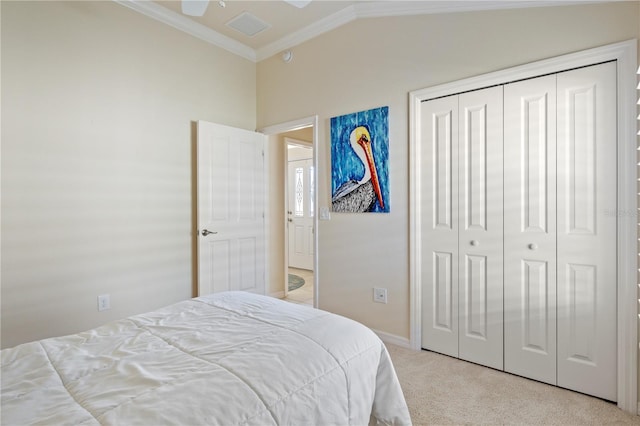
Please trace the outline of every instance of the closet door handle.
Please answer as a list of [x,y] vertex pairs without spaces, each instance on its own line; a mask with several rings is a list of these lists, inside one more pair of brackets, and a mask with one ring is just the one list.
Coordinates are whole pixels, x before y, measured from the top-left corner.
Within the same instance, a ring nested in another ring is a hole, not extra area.
[[206,229],[204,229],[201,233],[202,236],[206,236],[210,234],[217,234],[217,231],[210,231]]
[[538,245],[534,243],[532,243],[528,245],[528,248],[531,250],[536,250],[538,249]]
[[474,247],[479,245],[479,242],[476,240],[471,240],[470,243],[471,246],[475,246]]

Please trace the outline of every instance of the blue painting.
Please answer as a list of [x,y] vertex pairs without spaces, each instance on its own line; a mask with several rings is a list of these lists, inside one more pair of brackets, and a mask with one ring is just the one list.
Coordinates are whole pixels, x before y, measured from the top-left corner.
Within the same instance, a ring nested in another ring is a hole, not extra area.
[[332,212],[389,212],[389,173],[388,106],[331,118],[331,151],[332,173]]

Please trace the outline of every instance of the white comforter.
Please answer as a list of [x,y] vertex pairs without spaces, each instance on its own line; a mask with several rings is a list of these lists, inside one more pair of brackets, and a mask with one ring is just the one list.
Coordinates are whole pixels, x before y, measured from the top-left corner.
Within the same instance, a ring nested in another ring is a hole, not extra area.
[[373,332],[360,324],[340,316],[262,296],[239,292],[227,292],[181,302],[159,310],[117,321],[83,333],[24,344],[1,352],[1,424],[5,426],[30,424],[107,425],[149,425],[172,424],[188,425],[237,424],[272,425],[365,425],[370,422],[388,424],[410,424],[409,412],[386,348]]

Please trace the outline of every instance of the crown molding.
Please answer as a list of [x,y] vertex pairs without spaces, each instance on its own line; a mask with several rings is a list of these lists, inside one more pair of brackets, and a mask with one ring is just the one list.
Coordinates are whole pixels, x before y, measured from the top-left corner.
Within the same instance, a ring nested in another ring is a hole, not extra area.
[[256,51],[248,46],[194,21],[182,15],[157,4],[151,1],[139,0],[112,0],[121,5],[143,14],[151,18],[171,26],[177,29],[216,46],[256,63]]
[[292,33],[280,39],[261,48],[256,51],[258,61],[268,58],[282,51],[300,44],[311,39],[358,19],[357,9],[355,5],[351,5],[308,26]]
[[553,1],[541,0],[433,1],[404,1],[400,2],[390,1],[358,2],[263,47],[255,50],[248,46],[175,12],[148,0],[112,0],[115,2],[235,54],[253,62],[258,62],[358,19],[394,16],[403,16],[507,9],[562,6],[611,2],[616,0],[573,0]]
[[358,18],[367,18],[432,14],[496,10],[524,8],[547,7],[586,4],[601,3],[612,0],[497,0],[477,1],[479,0],[455,1],[447,1],[383,2],[365,2],[356,4],[356,13]]

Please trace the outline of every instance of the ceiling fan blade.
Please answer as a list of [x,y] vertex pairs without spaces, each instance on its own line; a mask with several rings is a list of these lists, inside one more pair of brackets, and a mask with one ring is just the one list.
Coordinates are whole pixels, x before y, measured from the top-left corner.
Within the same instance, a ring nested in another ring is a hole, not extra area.
[[209,4],[209,0],[182,0],[181,4],[182,12],[183,14],[191,16],[203,16]]
[[303,8],[309,4],[312,0],[283,0],[286,2],[298,8]]

